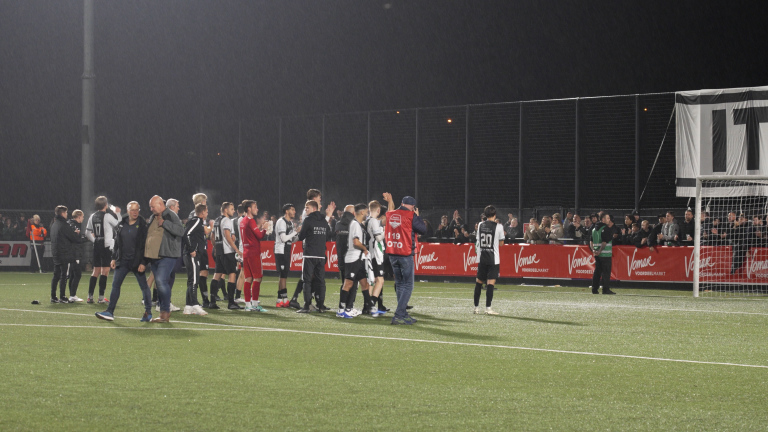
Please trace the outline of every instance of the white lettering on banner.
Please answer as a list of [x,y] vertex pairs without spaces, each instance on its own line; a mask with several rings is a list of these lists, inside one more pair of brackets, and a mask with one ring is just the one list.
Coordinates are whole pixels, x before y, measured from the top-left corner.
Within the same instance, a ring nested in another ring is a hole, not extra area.
[[295,253],[294,252],[295,245],[292,245],[291,250],[291,260],[290,262],[291,266],[296,263],[300,263],[298,264],[301,265],[303,261],[303,252]]
[[[751,258],[749,265],[747,268],[747,274],[748,278],[752,278],[754,274],[768,270],[768,260],[757,260],[758,249],[754,249]],[[768,275],[763,274],[756,277],[764,278],[768,277]]]
[[[574,253],[568,255],[568,269],[570,276],[575,268],[593,265],[595,264],[594,258],[592,255],[584,256],[586,257],[577,258],[577,251],[574,251]],[[577,273],[588,273],[590,270],[577,270]]]
[[424,255],[423,250],[424,246],[420,245],[416,261],[416,270],[419,270],[423,264],[437,262],[438,258],[435,251],[429,254]]
[[261,260],[263,261],[267,259],[271,258],[271,254],[270,256],[271,250],[267,249],[261,253]]
[[329,269],[333,269],[333,265],[338,262],[338,258],[336,250],[336,246],[335,243],[332,243],[331,249],[326,251],[326,258],[327,268]]
[[[700,276],[714,276],[717,274],[703,273],[704,269],[715,267],[716,263],[712,259],[712,257],[707,257],[700,260],[699,268],[700,270]],[[684,263],[686,278],[691,277],[693,273],[694,267],[694,260],[695,250],[692,250],[690,257],[684,257]]]
[[472,256],[472,252],[475,246],[469,246],[469,248],[463,255],[464,271],[466,272],[472,265],[476,266],[479,262],[479,256],[477,255]]
[[526,269],[523,267],[529,265],[541,262],[537,258],[537,254],[533,254],[529,256],[523,256],[522,251],[523,253],[524,248],[520,250],[520,255],[514,253],[515,259],[515,272],[518,273],[520,268],[524,268],[523,271],[534,272],[543,272],[549,269]]
[[[638,248],[633,251],[632,257],[627,257],[627,262],[628,276],[631,276],[633,271],[649,267],[655,266],[655,264],[652,260],[652,257],[650,256],[641,259],[635,260],[636,252],[637,254]],[[644,274],[642,273],[634,272],[637,274]],[[647,271],[645,274],[648,275]]]
[[[34,260],[34,252],[31,252],[31,242],[0,242],[0,266],[29,266],[33,258]],[[49,252],[51,248],[46,248],[46,257]],[[41,256],[41,262],[43,257]]]

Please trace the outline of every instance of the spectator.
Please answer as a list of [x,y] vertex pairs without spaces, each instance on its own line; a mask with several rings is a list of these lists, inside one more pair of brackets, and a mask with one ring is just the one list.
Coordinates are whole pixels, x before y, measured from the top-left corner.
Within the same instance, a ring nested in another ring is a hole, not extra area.
[[701,245],[709,244],[708,243],[710,239],[712,227],[711,223],[709,220],[709,214],[705,211],[701,211],[701,234],[700,239]]
[[550,244],[555,244],[562,245],[564,241],[560,240],[564,237],[564,231],[561,219],[562,217],[559,213],[555,213],[552,217],[550,226],[545,226],[546,238]]
[[426,234],[422,236],[420,236],[420,241],[426,241],[427,239],[431,239],[435,237],[435,235],[434,230],[429,221],[425,219],[424,222],[425,222],[426,230]]
[[572,211],[568,211],[566,214],[565,220],[563,222],[563,227],[564,235],[565,235],[567,236],[568,235],[564,233],[567,233],[572,225],[574,213]]
[[682,246],[693,246],[694,242],[693,240],[695,235],[695,224],[694,217],[693,213],[691,209],[687,209],[685,213],[685,220],[680,224],[679,229],[679,244]]
[[[592,230],[593,226],[592,219],[591,217],[586,217],[583,221],[583,225],[588,234]],[[588,238],[586,239],[587,243],[584,244],[586,244],[588,243],[589,239]]]
[[506,239],[512,242],[517,242],[517,239],[523,237],[523,233],[521,227],[519,226],[517,218],[513,218],[509,222],[508,226],[505,227],[505,235]]
[[33,273],[37,272],[42,269],[38,266],[38,262],[42,266],[44,253],[44,243],[45,239],[48,235],[48,231],[42,226],[39,215],[34,215],[30,221],[29,232],[29,241],[34,242],[34,248],[35,256],[32,256],[30,267],[30,271]]
[[596,225],[600,219],[598,214],[596,213],[592,213],[590,216],[592,226]]
[[578,215],[573,215],[572,222],[568,229],[565,232],[565,236],[569,238],[573,239],[573,244],[581,245],[584,244],[588,244],[589,238],[589,233],[586,227],[582,225],[582,218]]
[[531,244],[535,244],[538,239],[537,231],[539,227],[539,225],[535,218],[531,218],[527,227],[524,234],[524,239],[525,243]]
[[[632,242],[636,248],[648,247],[651,233],[651,228],[649,223],[647,220],[643,220],[637,232],[632,234]],[[633,223],[633,233],[636,226],[637,228],[637,223]]]
[[660,238],[662,231],[663,226],[666,221],[666,214],[658,214],[658,224],[654,225],[649,236],[649,241],[648,239],[649,246],[652,251],[655,246],[661,245],[661,238]]
[[448,228],[449,224],[447,215],[443,215],[441,218],[441,222],[437,229],[435,233],[436,237],[440,239],[447,239],[453,237],[453,231]]
[[454,229],[454,233],[455,237],[454,244],[461,244],[468,243],[470,242],[469,237],[469,235],[464,226],[462,226],[459,228]]
[[458,210],[454,210],[453,217],[448,227],[450,231],[450,232],[455,233],[457,229],[458,230],[460,231],[462,226],[464,225],[464,222],[462,218],[461,218]]
[[753,216],[752,221],[750,241],[750,247],[765,247],[766,243],[766,230],[762,216]]
[[12,220],[9,218],[5,218],[4,220],[2,234],[2,241],[10,241],[14,239],[15,233],[15,229],[12,224]]
[[636,210],[632,212],[633,223],[637,223],[641,228],[642,230],[642,224],[640,215],[638,211]]
[[666,220],[662,227],[661,234],[659,240],[666,246],[679,246],[679,235],[680,229],[673,212],[668,211],[665,218]]

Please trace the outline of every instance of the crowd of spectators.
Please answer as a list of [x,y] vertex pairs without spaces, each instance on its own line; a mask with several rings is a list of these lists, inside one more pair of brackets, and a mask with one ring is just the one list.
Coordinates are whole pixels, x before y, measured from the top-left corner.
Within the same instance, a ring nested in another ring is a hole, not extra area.
[[13,215],[0,214],[0,221],[2,221],[2,241],[20,241],[29,240],[27,229],[28,223],[27,218],[24,213],[20,213]]

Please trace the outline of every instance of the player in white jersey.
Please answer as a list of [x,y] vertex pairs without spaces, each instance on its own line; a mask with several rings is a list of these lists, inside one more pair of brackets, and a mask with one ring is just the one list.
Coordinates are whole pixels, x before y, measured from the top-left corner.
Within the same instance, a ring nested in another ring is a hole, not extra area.
[[293,204],[287,203],[281,208],[284,214],[275,224],[275,244],[274,249],[276,265],[276,269],[279,274],[278,299],[276,305],[279,308],[286,308],[290,307],[290,302],[287,296],[287,278],[290,270],[291,258],[292,244],[299,232],[294,229],[292,220],[295,216],[296,210]]
[[[385,218],[385,214],[382,214],[380,203],[376,200],[370,202],[368,206],[370,218],[368,219],[366,227],[369,239],[368,250],[371,255],[371,271],[373,278],[369,277],[369,282],[372,286],[371,295],[371,305],[365,305],[363,312],[370,312],[372,316],[377,317],[383,314],[387,311],[383,304],[381,296],[384,283],[384,230],[381,221]],[[394,210],[395,206],[390,194],[384,193],[384,199],[388,202],[388,207],[387,211]]]
[[364,303],[368,308],[371,304],[371,300],[366,268],[366,260],[370,260],[370,254],[366,245],[366,235],[362,224],[367,216],[369,207],[365,204],[358,204],[354,206],[355,214],[355,219],[350,222],[348,240],[348,248],[344,257],[345,265],[345,281],[340,294],[339,309],[337,313],[337,317],[344,318],[353,318],[356,316],[347,305],[350,290],[355,281],[359,281],[364,298]]
[[486,220],[479,223],[477,230],[476,251],[479,258],[478,263],[478,269],[474,294],[474,314],[480,314],[479,302],[483,284],[486,284],[486,309],[485,314],[490,315],[498,315],[498,313],[492,310],[491,305],[493,297],[494,285],[499,275],[500,258],[499,251],[499,246],[503,244],[505,236],[502,224],[498,223],[496,216],[496,208],[490,204],[484,209],[484,213]]

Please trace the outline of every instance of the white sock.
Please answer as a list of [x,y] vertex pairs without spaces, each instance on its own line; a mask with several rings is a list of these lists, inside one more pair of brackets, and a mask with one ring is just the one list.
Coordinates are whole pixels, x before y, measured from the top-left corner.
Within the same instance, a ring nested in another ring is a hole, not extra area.
[[245,306],[250,308],[251,307],[251,303],[252,302],[248,301],[246,303],[245,301]]
[[486,307],[486,310],[489,311],[491,310],[491,307]]

